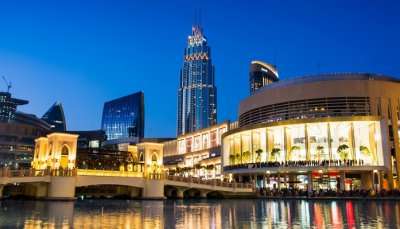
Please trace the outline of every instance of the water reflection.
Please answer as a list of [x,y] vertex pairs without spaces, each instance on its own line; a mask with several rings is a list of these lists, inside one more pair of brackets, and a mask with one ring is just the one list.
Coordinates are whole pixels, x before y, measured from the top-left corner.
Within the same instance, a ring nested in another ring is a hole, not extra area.
[[299,228],[356,228],[360,227],[367,228],[387,228],[400,227],[400,202],[390,201],[318,201],[290,200],[286,201],[250,200],[236,200],[160,201],[135,201],[113,200],[89,200],[73,202],[20,201],[19,201],[7,200],[0,202],[0,227],[51,228],[149,228],[153,229],[174,227],[179,228]]

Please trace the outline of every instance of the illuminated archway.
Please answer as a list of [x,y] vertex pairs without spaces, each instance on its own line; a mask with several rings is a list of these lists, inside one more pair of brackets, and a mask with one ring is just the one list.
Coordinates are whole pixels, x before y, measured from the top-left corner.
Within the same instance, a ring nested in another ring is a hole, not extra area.
[[65,145],[63,145],[61,150],[61,154],[60,163],[61,168],[66,169],[68,168],[69,154],[69,148]]

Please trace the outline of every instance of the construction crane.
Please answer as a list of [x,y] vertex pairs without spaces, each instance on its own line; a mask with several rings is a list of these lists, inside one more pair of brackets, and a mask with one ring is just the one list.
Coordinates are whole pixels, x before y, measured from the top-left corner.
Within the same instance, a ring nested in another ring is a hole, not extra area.
[[7,87],[7,92],[9,93],[12,86],[11,82],[7,81],[7,80],[5,76],[2,76],[2,78],[5,83]]

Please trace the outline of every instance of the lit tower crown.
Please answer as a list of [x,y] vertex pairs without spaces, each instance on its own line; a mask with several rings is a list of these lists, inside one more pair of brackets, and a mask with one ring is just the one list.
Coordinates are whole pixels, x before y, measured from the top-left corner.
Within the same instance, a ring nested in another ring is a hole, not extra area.
[[216,89],[214,81],[214,67],[211,61],[211,49],[208,45],[202,29],[199,25],[192,26],[192,34],[188,36],[187,46],[184,52],[184,62],[180,74],[180,83],[178,91],[178,123],[177,134],[179,135],[195,131],[216,124],[216,110],[217,106],[216,101]]

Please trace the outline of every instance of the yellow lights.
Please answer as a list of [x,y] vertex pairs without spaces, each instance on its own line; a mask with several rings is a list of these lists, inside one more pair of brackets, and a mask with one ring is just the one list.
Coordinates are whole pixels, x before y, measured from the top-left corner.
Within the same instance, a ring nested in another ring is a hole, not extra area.
[[320,162],[331,160],[338,161],[353,160],[357,161],[357,166],[385,166],[383,156],[382,140],[380,122],[377,117],[355,117],[323,118],[304,120],[295,120],[261,124],[257,125],[253,130],[251,127],[233,130],[224,135],[223,140],[223,160],[224,165],[232,165],[252,163],[275,162],[294,162],[298,161],[305,162],[309,161]]
[[78,135],[62,133],[51,133],[45,137],[41,137],[35,140],[35,144],[34,159],[32,162],[32,167],[36,169],[44,169],[48,167],[52,169],[59,169],[60,167],[64,169],[74,169],[75,167],[76,152],[77,142]]
[[144,177],[144,174],[141,172],[120,171],[101,170],[96,170],[82,169],[78,169],[77,171],[77,175],[82,176],[100,176],[119,177]]

